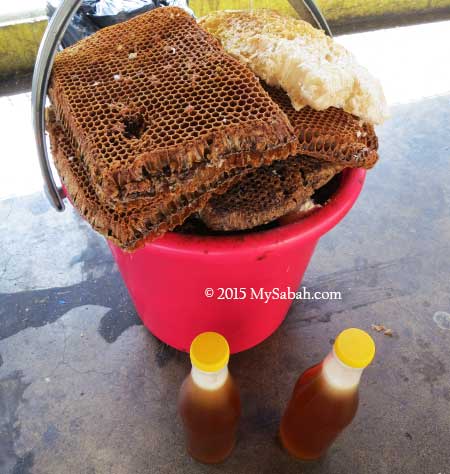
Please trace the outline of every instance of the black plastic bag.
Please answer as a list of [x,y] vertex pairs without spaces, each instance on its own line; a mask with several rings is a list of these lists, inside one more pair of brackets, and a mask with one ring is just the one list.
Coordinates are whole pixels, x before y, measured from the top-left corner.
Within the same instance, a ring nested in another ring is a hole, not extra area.
[[97,27],[101,28],[125,21],[135,16],[160,6],[168,6],[168,1],[148,0],[84,0],[82,5],[86,8],[85,11],[86,15],[95,23]]
[[[61,41],[62,47],[65,48],[73,44],[79,40],[90,35],[99,29],[84,12],[83,12],[81,7],[73,17]],[[57,6],[57,2],[53,1],[47,3],[47,15],[50,19],[56,10]]]

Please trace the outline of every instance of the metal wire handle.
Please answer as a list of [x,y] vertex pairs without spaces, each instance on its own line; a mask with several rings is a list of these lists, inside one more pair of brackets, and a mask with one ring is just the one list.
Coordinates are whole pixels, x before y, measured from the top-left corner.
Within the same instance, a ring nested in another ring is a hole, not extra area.
[[328,24],[325,18],[318,7],[313,0],[289,0],[289,2],[296,11],[301,19],[305,20],[314,25],[314,23],[328,35],[328,36],[332,37],[332,34]]
[[[83,0],[63,0],[49,22],[39,48],[35,65],[32,84],[32,121],[41,173],[44,181],[44,191],[51,205],[58,211],[64,211],[65,207],[63,200],[64,194],[63,189],[57,186],[50,167],[49,156],[45,136],[45,104],[49,80],[57,48],[73,16]],[[314,22],[331,37],[331,32],[325,19],[313,0],[292,0],[290,2],[297,12],[310,23]]]

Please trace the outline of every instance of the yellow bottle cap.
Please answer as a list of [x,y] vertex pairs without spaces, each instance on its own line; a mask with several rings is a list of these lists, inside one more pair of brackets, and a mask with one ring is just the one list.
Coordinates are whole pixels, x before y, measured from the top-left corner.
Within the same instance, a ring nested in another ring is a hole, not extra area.
[[334,352],[341,362],[348,366],[355,368],[364,368],[371,363],[375,355],[375,350],[376,350],[374,341],[368,333],[358,328],[350,328],[341,332],[336,339],[334,345]]
[[207,372],[214,372],[218,371],[227,365],[230,353],[229,346],[226,339],[218,333],[214,332],[204,332],[195,337],[190,346],[190,357],[192,365],[193,365],[200,370]]

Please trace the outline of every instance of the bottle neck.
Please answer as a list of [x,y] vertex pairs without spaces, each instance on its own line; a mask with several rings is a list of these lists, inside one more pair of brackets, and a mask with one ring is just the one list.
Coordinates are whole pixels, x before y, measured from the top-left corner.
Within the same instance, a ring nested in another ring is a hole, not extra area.
[[333,349],[323,361],[322,370],[323,377],[330,386],[337,390],[357,390],[361,376],[364,369],[360,368],[355,368],[348,366],[341,362],[339,358],[335,354]]
[[195,384],[203,389],[208,390],[216,390],[220,388],[226,382],[228,375],[228,367],[226,366],[220,370],[215,372],[207,372],[200,370],[192,365],[191,376]]

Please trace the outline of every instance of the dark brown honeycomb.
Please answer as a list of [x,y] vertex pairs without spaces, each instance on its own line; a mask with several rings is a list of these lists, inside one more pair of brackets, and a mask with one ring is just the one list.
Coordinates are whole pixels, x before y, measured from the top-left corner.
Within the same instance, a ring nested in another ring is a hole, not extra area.
[[218,193],[222,192],[232,184],[240,172],[236,169],[222,174],[212,185],[208,193],[203,189],[196,192],[179,196],[176,200],[165,203],[163,206],[155,207],[142,202],[119,204],[113,207],[100,201],[91,183],[90,178],[80,154],[74,147],[68,133],[64,129],[63,125],[57,121],[54,113],[50,110],[47,116],[47,125],[49,129],[51,145],[55,165],[71,200],[80,213],[92,226],[96,230],[125,250],[131,251],[141,246],[183,223],[186,218],[205,205],[212,192]]
[[262,84],[272,98],[287,115],[298,137],[298,153],[335,163],[340,163],[348,167],[355,167],[372,168],[378,160],[378,141],[373,126],[364,122],[341,109],[332,107],[322,111],[317,111],[308,106],[304,107],[298,111],[294,109],[288,96],[282,89],[272,87]]
[[334,175],[343,169],[342,165],[322,161],[302,155],[298,155],[282,161],[276,161],[270,165],[266,165],[251,171],[243,178],[233,185],[222,195],[213,196],[200,212],[200,216],[204,223],[212,230],[232,231],[248,229],[268,223],[294,210],[311,196],[315,190],[326,184]]
[[96,193],[103,201],[126,202],[142,198],[154,203],[198,190],[199,186],[209,187],[222,173],[243,165],[259,165],[289,156],[295,149],[295,135],[286,117],[270,98],[251,71],[223,51],[217,40],[199,27],[194,19],[181,9],[166,7],[156,9],[123,23],[102,30],[57,54],[52,73],[49,94],[59,120],[64,123],[81,155],[91,183]]

